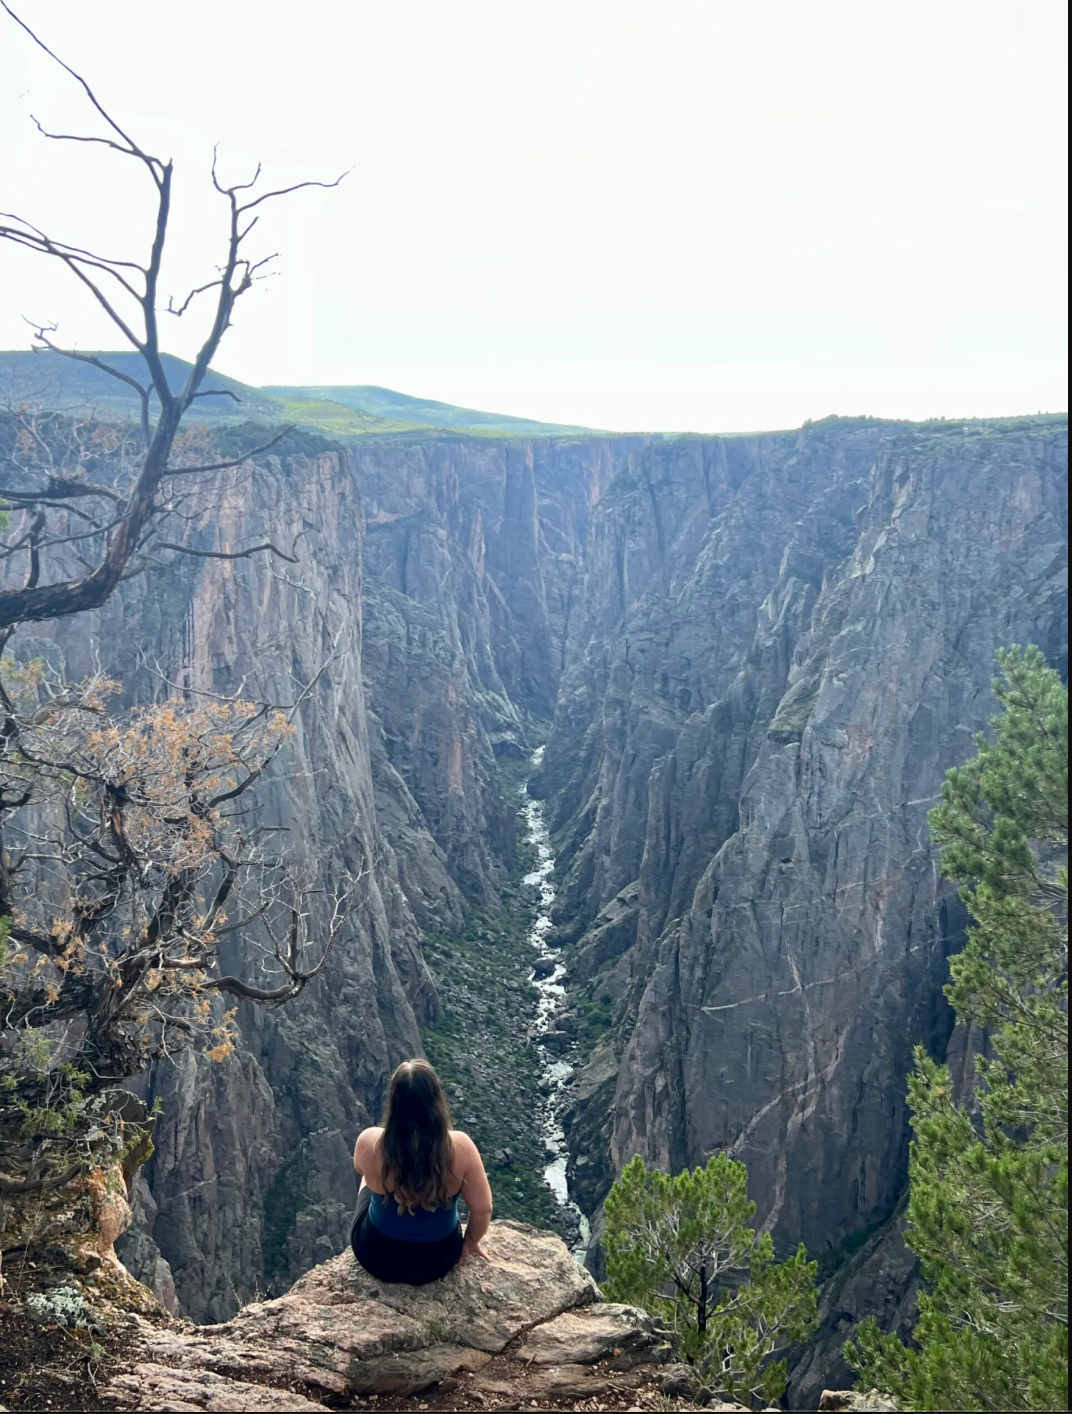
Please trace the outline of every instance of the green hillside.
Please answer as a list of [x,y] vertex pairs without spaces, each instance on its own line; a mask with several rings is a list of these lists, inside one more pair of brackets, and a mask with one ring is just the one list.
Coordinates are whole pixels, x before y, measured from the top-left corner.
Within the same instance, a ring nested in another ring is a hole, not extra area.
[[[138,413],[139,401],[133,389],[94,366],[47,351],[0,351],[0,401],[29,401],[53,408],[85,407],[107,415],[129,416]],[[210,370],[203,383],[203,389],[218,395],[198,399],[197,420],[278,419],[284,415],[278,402],[257,389]],[[146,377],[145,364],[138,353],[121,351],[86,351],[142,382]],[[161,357],[170,388],[179,391],[192,365],[167,353]]]
[[426,434],[434,429],[416,422],[380,417],[326,398],[294,396],[288,393],[279,395],[273,399],[280,409],[280,415],[291,421],[308,426],[313,426],[340,438],[391,435],[410,433]]
[[418,398],[372,385],[344,386],[292,386],[268,385],[258,391],[280,399],[325,402],[344,406],[360,414],[412,426],[504,435],[541,436],[587,433],[594,430],[577,426],[554,424],[460,407],[437,401]]
[[[590,430],[461,408],[372,386],[334,387],[271,386],[258,389],[211,370],[202,384],[213,396],[199,398],[194,419],[199,422],[293,421],[340,438],[418,436],[447,431],[483,436],[544,436],[585,433]],[[0,351],[0,402],[33,402],[52,408],[84,408],[108,418],[138,416],[138,399],[133,389],[95,366],[46,351]],[[137,353],[116,351],[93,354],[120,371],[143,381],[145,366]],[[178,391],[190,370],[190,363],[171,355],[162,356],[170,387]]]

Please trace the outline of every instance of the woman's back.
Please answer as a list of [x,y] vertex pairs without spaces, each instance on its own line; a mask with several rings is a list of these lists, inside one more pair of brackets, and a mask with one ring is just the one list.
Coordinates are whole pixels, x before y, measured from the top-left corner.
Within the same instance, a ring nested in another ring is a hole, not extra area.
[[[447,1185],[447,1201],[453,1203],[460,1194],[470,1209],[482,1210],[486,1206],[490,1208],[491,1193],[478,1149],[468,1134],[453,1129],[448,1131],[453,1153]],[[383,1126],[371,1126],[360,1132],[355,1147],[355,1166],[374,1195],[383,1196],[394,1192],[395,1185],[388,1186],[384,1176]],[[432,1209],[441,1208],[443,1204],[433,1204]],[[418,1211],[429,1211],[421,1206]]]
[[[448,1102],[433,1068],[423,1059],[401,1064],[391,1079],[384,1125],[365,1128],[356,1139],[354,1165],[362,1180],[350,1240],[357,1260],[381,1280],[398,1280],[418,1284],[442,1275],[468,1252],[483,1257],[479,1243],[488,1227],[492,1210],[492,1195],[478,1148],[466,1133],[451,1129]],[[464,1198],[470,1214],[463,1241],[458,1212],[458,1197]]]

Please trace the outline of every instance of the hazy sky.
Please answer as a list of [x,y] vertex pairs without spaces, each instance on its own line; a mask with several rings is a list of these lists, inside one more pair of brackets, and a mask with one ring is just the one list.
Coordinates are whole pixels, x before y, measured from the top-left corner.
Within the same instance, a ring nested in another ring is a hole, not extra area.
[[[210,279],[225,219],[206,177],[214,141],[226,172],[242,175],[256,158],[276,184],[353,169],[338,191],[303,193],[264,211],[259,251],[279,250],[278,275],[245,299],[216,361],[220,370],[252,383],[376,383],[461,404],[607,428],[735,430],[792,426],[834,412],[914,417],[1001,414],[1066,408],[1066,7],[1057,0],[356,0],[294,3],[10,0],[151,151],[176,160],[176,205],[168,290]],[[51,127],[95,132],[78,90],[0,12],[0,203],[70,241],[128,256],[144,251],[152,190],[132,165],[99,149],[48,142],[33,130],[31,112]],[[60,321],[60,336],[85,348],[117,344],[94,310],[47,262],[0,249],[0,348],[27,344],[22,316]],[[190,351],[189,317],[164,330],[174,353]]]

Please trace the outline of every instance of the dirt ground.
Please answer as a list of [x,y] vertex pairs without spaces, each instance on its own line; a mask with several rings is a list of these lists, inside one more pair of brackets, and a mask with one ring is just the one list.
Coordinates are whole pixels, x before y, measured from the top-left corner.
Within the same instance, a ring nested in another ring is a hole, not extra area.
[[592,1366],[593,1384],[602,1385],[600,1392],[588,1398],[549,1398],[539,1390],[539,1377],[536,1371],[520,1373],[517,1362],[504,1355],[485,1366],[479,1376],[479,1388],[475,1387],[478,1377],[464,1375],[446,1380],[430,1391],[401,1398],[389,1395],[356,1396],[344,1407],[374,1411],[426,1411],[479,1410],[646,1411],[669,1411],[689,1408],[686,1404],[664,1397],[654,1383],[636,1380],[603,1366]]
[[116,1409],[116,1404],[101,1399],[97,1386],[105,1378],[108,1366],[118,1360],[118,1352],[108,1337],[96,1337],[88,1332],[71,1332],[60,1326],[39,1324],[0,1299],[0,1405],[12,1410],[50,1410],[95,1411]]

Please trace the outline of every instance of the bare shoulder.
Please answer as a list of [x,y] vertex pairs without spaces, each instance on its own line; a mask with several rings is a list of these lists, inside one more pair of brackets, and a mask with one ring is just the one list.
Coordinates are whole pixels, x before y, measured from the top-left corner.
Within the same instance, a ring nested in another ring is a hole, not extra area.
[[359,1133],[355,1146],[355,1155],[362,1156],[370,1156],[374,1153],[383,1133],[382,1126],[372,1126],[366,1128]]
[[462,1166],[480,1159],[479,1149],[473,1139],[465,1131],[451,1130],[450,1137],[454,1147],[456,1159]]

